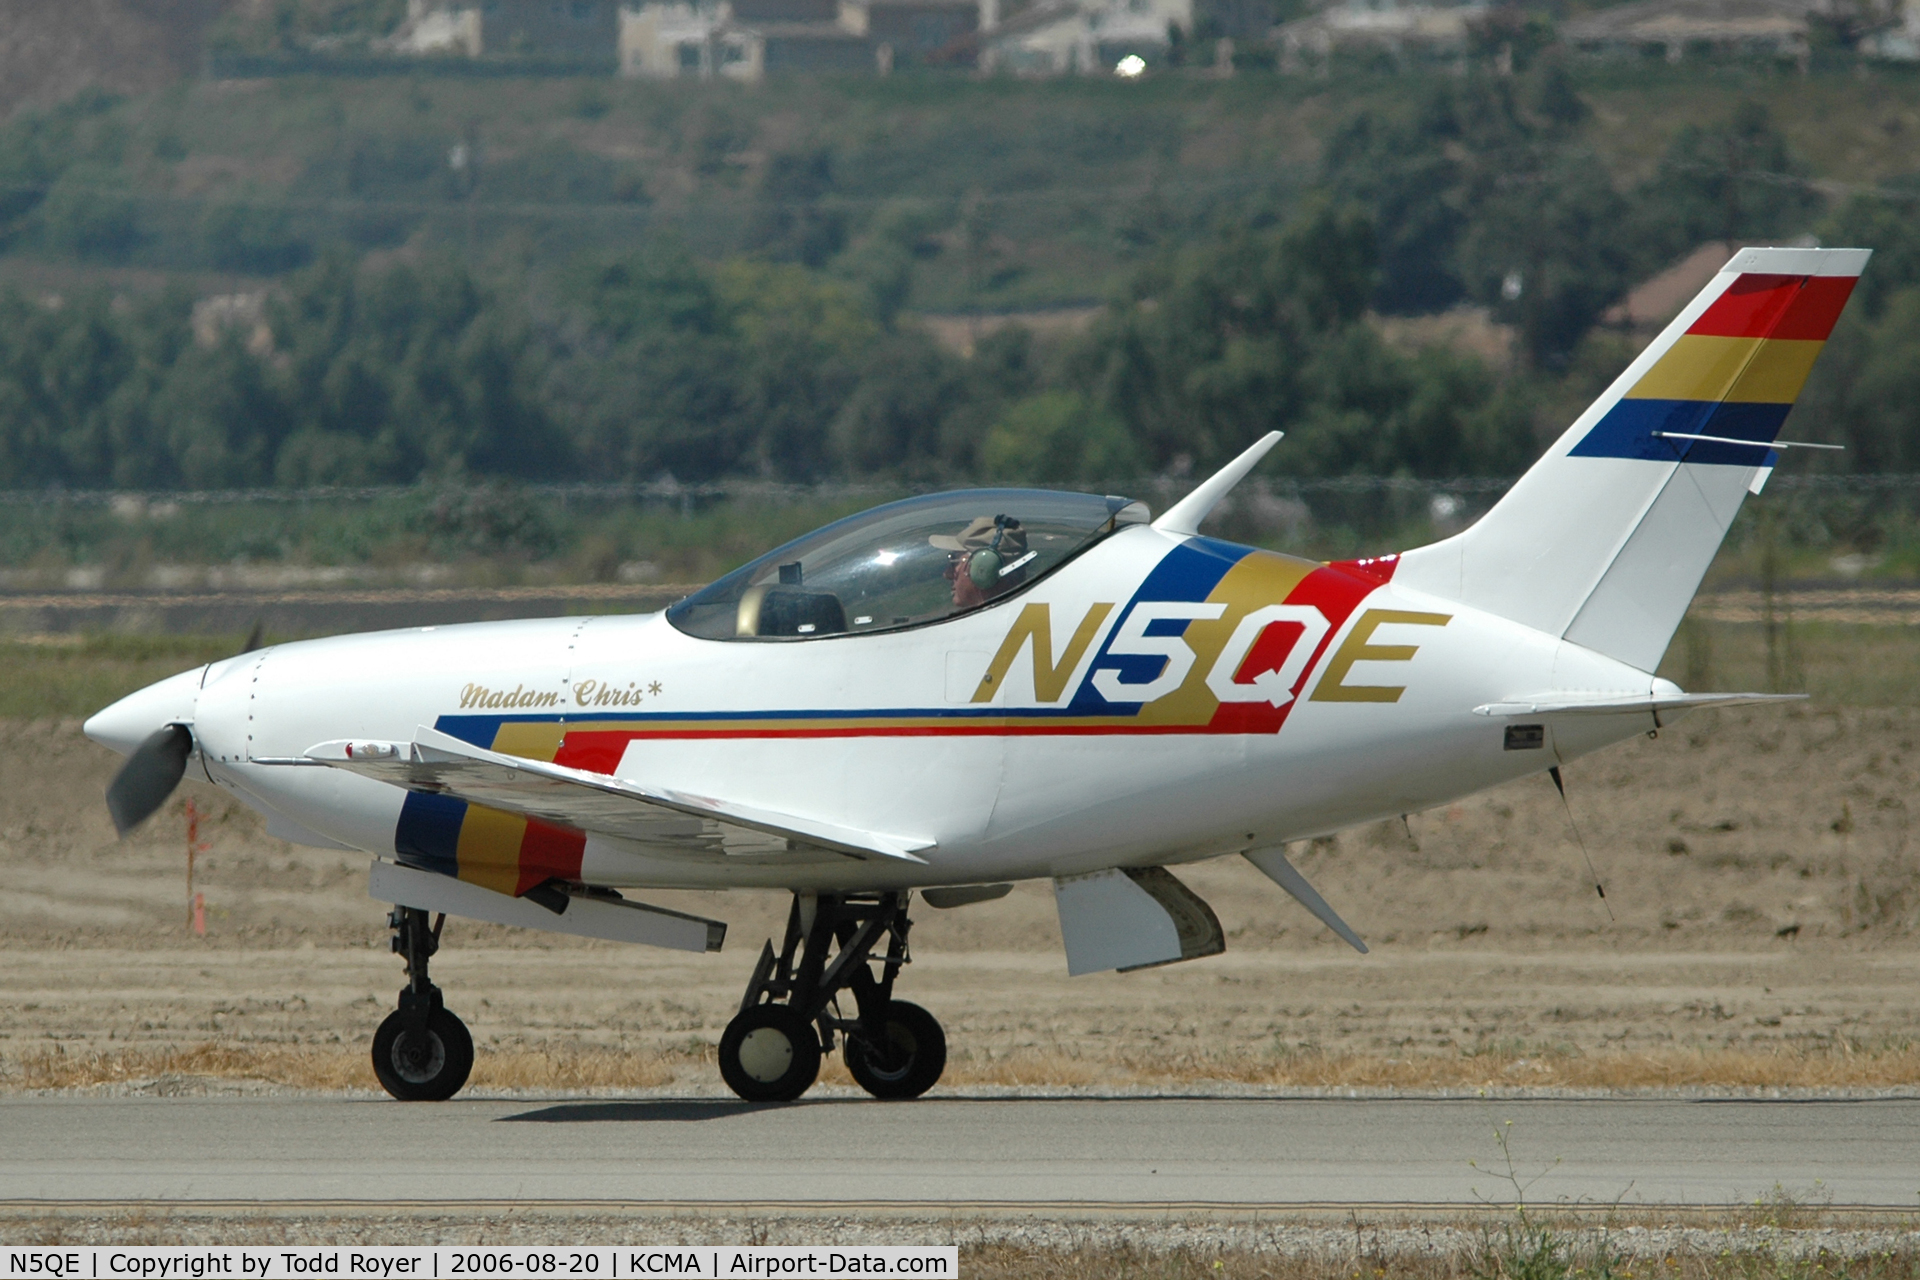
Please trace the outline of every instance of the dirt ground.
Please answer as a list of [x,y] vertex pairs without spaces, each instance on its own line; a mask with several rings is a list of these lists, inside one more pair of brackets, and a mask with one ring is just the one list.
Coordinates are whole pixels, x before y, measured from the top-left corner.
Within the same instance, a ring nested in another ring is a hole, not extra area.
[[[1920,862],[1911,843],[1920,711],[1807,708],[1706,712],[1567,768],[1571,812],[1608,893],[1598,899],[1559,797],[1545,777],[1295,850],[1297,865],[1375,948],[1357,956],[1237,857],[1176,871],[1215,907],[1229,938],[1226,955],[1134,974],[1067,978],[1049,889],[1024,884],[1008,899],[944,912],[920,907],[901,994],[933,1009],[949,1031],[951,1086],[1165,1087],[1171,1083],[1401,1086],[1920,1085]],[[377,905],[365,895],[366,858],[285,846],[221,793],[192,785],[126,843],[115,843],[100,797],[116,758],[82,739],[75,721],[7,721],[0,748],[0,1056],[0,1089],[108,1082],[145,1089],[206,1087],[205,1077],[327,1087],[371,1087],[364,1046],[402,981]],[[649,899],[730,922],[723,953],[699,957],[451,921],[434,974],[482,1048],[475,1087],[649,1087],[717,1091],[711,1054],[759,948],[786,911],[776,894],[648,894]],[[183,804],[190,797],[206,816],[195,884],[208,903],[204,939],[187,929]]]

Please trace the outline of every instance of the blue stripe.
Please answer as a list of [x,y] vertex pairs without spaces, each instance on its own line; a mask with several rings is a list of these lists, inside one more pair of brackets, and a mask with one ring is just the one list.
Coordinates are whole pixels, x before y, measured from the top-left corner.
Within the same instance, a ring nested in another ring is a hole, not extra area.
[[[1775,439],[1793,405],[1784,404],[1718,402],[1648,399],[1621,399],[1570,452],[1570,456],[1618,458],[1713,465],[1766,466],[1775,462],[1774,452],[1764,447]],[[1755,446],[1656,438],[1653,431],[1720,436],[1757,442]]]
[[[1109,703],[1094,686],[1093,672],[1103,669],[1119,670],[1124,684],[1144,684],[1156,678],[1167,666],[1164,657],[1111,654],[1107,651],[1129,612],[1140,602],[1204,602],[1227,572],[1252,552],[1251,548],[1212,539],[1196,537],[1186,541],[1165,556],[1148,575],[1108,631],[1105,643],[1064,712],[1073,715],[1137,715],[1144,703]],[[1151,624],[1147,635],[1183,635],[1190,622],[1183,620],[1164,620]]]
[[396,830],[395,847],[400,860],[407,865],[449,876],[458,875],[457,848],[460,830],[468,806],[466,802],[437,794],[407,792]]
[[[1011,717],[1041,717],[1086,714],[1069,708],[1038,707],[1028,708],[947,706],[922,708],[784,709],[754,709],[690,712],[628,712],[569,715],[541,714],[512,717],[478,717],[451,715],[437,717],[435,729],[485,749],[491,749],[501,724],[562,724],[589,730],[600,724],[656,724],[722,722],[748,720],[804,723],[819,720],[881,720],[901,718],[996,719]],[[1184,624],[1167,623],[1168,634],[1178,633],[1170,629]],[[1112,665],[1127,659],[1114,658]]]

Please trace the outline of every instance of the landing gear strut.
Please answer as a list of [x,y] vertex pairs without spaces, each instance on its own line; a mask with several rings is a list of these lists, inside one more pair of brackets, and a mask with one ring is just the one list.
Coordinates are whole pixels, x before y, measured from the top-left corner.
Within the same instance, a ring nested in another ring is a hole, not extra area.
[[[766,943],[737,1015],[724,1032],[718,1049],[722,1076],[734,1093],[752,1102],[795,1100],[815,1082],[823,1053],[832,1051],[837,1035],[845,1040],[845,1061],[856,1082],[877,1098],[908,1099],[923,1095],[941,1077],[946,1057],[944,1034],[935,1018],[919,1006],[891,998],[898,969],[908,962],[907,892],[872,894],[795,894],[781,951]],[[850,989],[858,1016],[842,1017],[837,996]]]
[[396,906],[388,916],[392,950],[405,958],[408,985],[400,991],[397,1010],[383,1021],[372,1042],[373,1068],[382,1086],[395,1098],[408,1101],[435,1101],[449,1099],[465,1084],[475,1057],[470,1033],[458,1017],[445,1009],[440,989],[429,980],[429,959],[438,949],[444,914],[429,929],[425,910]]

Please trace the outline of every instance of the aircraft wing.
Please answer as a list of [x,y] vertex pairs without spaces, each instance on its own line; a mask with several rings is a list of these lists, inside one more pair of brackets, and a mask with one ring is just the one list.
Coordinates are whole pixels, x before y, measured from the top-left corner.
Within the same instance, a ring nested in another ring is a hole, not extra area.
[[1807,699],[1807,694],[1726,693],[1682,693],[1667,695],[1648,694],[1623,696],[1572,691],[1555,691],[1515,697],[1475,707],[1475,714],[1492,717],[1539,715],[1589,715],[1646,712],[1683,711],[1713,707],[1725,707]]
[[338,740],[318,744],[307,751],[304,758],[418,792],[443,794],[480,805],[592,833],[642,840],[657,839],[675,815],[735,826],[861,859],[883,859],[925,864],[919,853],[933,847],[933,841],[861,831],[822,821],[664,789],[649,789],[608,775],[497,753],[422,726],[411,743]]

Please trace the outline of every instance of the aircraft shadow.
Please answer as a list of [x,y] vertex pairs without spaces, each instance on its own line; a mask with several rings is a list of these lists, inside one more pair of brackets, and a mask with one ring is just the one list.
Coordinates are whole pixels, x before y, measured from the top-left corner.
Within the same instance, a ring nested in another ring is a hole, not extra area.
[[[816,1098],[787,1103],[755,1103],[726,1099],[667,1099],[560,1102],[497,1118],[496,1122],[544,1123],[548,1124],[721,1121],[765,1112],[805,1108],[869,1108],[886,1104],[863,1098]],[[1067,1094],[935,1097],[926,1102],[948,1105],[993,1105],[1097,1101],[1105,1108],[1170,1101],[1304,1103],[1334,1107],[1368,1107],[1388,1100],[1399,1105],[1422,1104],[1453,1108],[1474,1103],[1474,1099],[1451,1096],[1404,1096],[1393,1098],[1284,1095],[1256,1098],[1171,1093],[1160,1095],[1093,1098]],[[1597,1096],[1565,1099],[1509,1099],[1506,1105],[1603,1101],[1614,1107],[1637,1108],[1635,1104],[1801,1104],[1856,1105],[1862,1102],[1888,1102],[1911,1105],[1912,1098],[1623,1098]]]
[[623,1101],[617,1100],[556,1104],[521,1113],[498,1117],[498,1122],[564,1123],[639,1122],[693,1122],[723,1120],[763,1112],[802,1107],[847,1105],[858,1101],[825,1099],[812,1102],[780,1103],[752,1103],[741,1101],[664,1099]]
[[[887,1105],[869,1098],[812,1098],[786,1103],[755,1103],[726,1099],[649,1099],[564,1102],[497,1118],[495,1122],[568,1123],[638,1122],[692,1122],[713,1121],[782,1110],[850,1107],[865,1108]],[[952,1105],[1080,1101],[1088,1099],[1071,1095],[1031,1095],[1006,1097],[935,1097],[925,1102]],[[1142,1099],[1116,1098],[1101,1101],[1123,1103]]]

